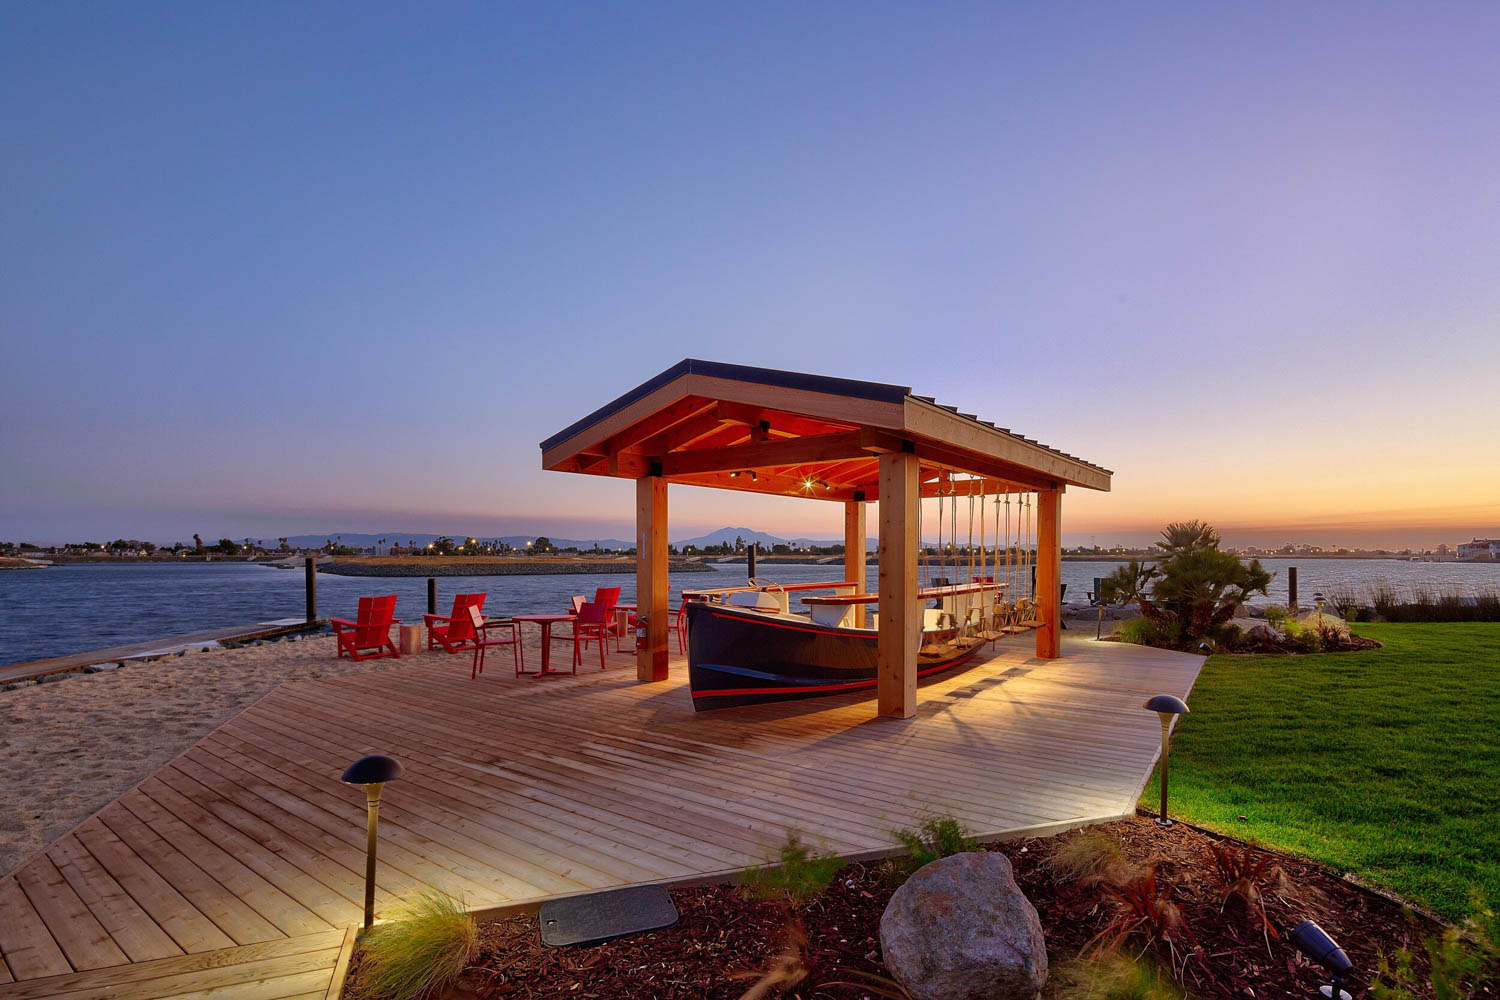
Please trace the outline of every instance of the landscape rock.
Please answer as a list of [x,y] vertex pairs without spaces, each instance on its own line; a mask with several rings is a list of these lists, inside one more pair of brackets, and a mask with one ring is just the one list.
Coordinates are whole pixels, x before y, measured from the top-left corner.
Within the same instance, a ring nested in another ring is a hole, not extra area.
[[1046,981],[1049,963],[1038,913],[1016,884],[1008,858],[998,852],[967,852],[947,857],[923,867],[895,892],[881,919],[880,937],[886,968],[914,1000],[1036,1000]]
[[1266,624],[1259,624],[1249,629],[1247,633],[1247,639],[1254,644],[1263,648],[1277,647],[1283,644],[1285,639],[1282,633]]

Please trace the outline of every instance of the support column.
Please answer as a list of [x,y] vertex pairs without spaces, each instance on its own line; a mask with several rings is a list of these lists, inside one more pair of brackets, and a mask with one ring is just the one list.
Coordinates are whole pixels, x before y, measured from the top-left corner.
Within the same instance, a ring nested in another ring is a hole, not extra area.
[[878,631],[878,715],[896,718],[910,718],[915,714],[917,669],[922,617],[917,598],[918,582],[917,518],[920,492],[918,459],[912,452],[892,452],[879,455],[879,504],[878,579],[879,612]]
[[637,478],[636,537],[637,565],[637,613],[646,619],[644,644],[637,644],[637,679],[644,682],[668,680],[668,623],[667,482],[659,476]]
[[1036,556],[1036,594],[1038,619],[1044,624],[1036,630],[1036,657],[1041,658],[1056,658],[1060,656],[1061,602],[1060,588],[1061,579],[1060,508],[1062,490],[1036,492],[1037,551]]
[[[857,582],[856,593],[865,591],[867,575],[865,538],[866,534],[866,511],[864,501],[847,501],[844,506],[844,579]],[[866,618],[864,605],[852,605],[853,627],[864,627]]]

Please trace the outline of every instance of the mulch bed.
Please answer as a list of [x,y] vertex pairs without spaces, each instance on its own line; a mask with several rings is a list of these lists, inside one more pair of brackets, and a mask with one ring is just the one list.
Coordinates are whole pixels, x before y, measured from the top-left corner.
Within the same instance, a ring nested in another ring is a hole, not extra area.
[[[1420,952],[1420,942],[1442,928],[1392,901],[1349,884],[1315,863],[1277,854],[1290,885],[1286,899],[1266,897],[1267,913],[1278,936],[1270,938],[1236,906],[1221,907],[1219,885],[1209,849],[1218,839],[1182,824],[1164,830],[1144,816],[1096,828],[1118,838],[1131,865],[1156,864],[1158,881],[1168,883],[1199,948],[1176,976],[1193,996],[1218,1000],[1316,999],[1318,986],[1326,981],[1284,939],[1301,919],[1313,918],[1343,946],[1357,969],[1359,996],[1380,955],[1407,944]],[[731,885],[673,890],[681,920],[671,928],[589,947],[552,948],[541,946],[536,916],[528,915],[483,922],[481,953],[451,996],[490,998],[590,998],[594,1000],[736,1000],[775,961],[788,932],[788,911],[773,903],[753,899]],[[844,1000],[874,996],[870,990],[830,983],[859,978],[848,970],[882,976],[878,923],[898,880],[890,863],[846,866],[824,893],[789,912],[809,937],[804,959],[809,975],[782,996]],[[1053,972],[1047,993],[1057,995],[1058,969],[1070,963],[1111,917],[1111,905],[1097,886],[1059,883],[1046,864],[1054,849],[1073,834],[990,845],[1011,859],[1020,886],[1039,911]]]

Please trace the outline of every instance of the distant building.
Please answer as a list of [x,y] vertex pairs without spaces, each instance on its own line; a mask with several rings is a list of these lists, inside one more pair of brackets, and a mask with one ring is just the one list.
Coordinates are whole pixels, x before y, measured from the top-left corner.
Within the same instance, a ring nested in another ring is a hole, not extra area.
[[1500,559],[1500,539],[1481,539],[1475,538],[1471,542],[1458,544],[1457,555],[1459,559]]

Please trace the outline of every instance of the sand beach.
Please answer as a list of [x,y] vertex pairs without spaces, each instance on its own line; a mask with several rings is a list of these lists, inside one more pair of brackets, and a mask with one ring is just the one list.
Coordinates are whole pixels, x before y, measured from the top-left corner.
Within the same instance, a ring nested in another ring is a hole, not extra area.
[[325,635],[300,640],[195,652],[148,662],[128,661],[124,667],[0,692],[0,754],[6,762],[6,780],[0,788],[0,875],[9,872],[284,681],[368,672],[448,656],[457,671],[469,670],[469,657],[436,652],[358,662],[335,657],[334,639]]

